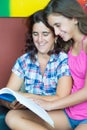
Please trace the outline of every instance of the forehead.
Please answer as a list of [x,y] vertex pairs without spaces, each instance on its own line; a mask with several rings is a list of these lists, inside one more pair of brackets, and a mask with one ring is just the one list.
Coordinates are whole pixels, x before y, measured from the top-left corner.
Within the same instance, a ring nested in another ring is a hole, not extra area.
[[33,30],[37,30],[35,31],[42,30],[51,30],[42,22],[38,22],[33,25]]
[[62,23],[66,21],[68,19],[62,15],[61,15],[57,13],[53,13],[49,15],[48,18],[48,22],[51,26],[57,23]]

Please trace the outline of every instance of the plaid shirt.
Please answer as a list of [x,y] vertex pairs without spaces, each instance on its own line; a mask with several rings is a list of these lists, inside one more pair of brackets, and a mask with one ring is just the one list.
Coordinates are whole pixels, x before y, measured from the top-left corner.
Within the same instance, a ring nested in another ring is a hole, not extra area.
[[[12,70],[15,74],[21,78],[25,79],[24,80],[25,88],[26,92],[40,95],[55,95],[57,86],[58,86],[58,79],[62,77],[62,76],[69,75],[70,75],[70,73],[67,61],[68,59],[67,54],[63,53],[65,52],[59,52],[61,53],[54,55],[56,54],[52,54],[50,57],[50,59],[47,65],[43,76],[42,76],[40,68],[38,61],[39,60],[35,60],[37,61],[33,63],[30,58],[30,57],[29,53],[27,53],[18,58]],[[37,56],[35,57],[37,58]]]

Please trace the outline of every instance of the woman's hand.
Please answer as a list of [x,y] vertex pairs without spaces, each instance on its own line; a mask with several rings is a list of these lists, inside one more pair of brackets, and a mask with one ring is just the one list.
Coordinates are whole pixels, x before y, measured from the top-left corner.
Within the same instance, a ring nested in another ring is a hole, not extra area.
[[10,109],[26,109],[26,107],[21,104],[16,100],[11,103],[10,104]]
[[0,99],[0,105],[5,107],[9,109],[10,109],[10,102],[8,102],[2,99]]
[[0,101],[0,105],[4,106],[9,109],[25,109],[25,107],[17,101],[16,100],[11,103],[1,99]]

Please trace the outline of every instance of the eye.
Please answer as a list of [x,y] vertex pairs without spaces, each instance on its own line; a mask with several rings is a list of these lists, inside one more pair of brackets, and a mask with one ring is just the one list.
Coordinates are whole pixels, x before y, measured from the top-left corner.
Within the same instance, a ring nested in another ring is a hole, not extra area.
[[61,26],[58,24],[55,26],[59,28]]
[[60,26],[61,25],[57,23],[56,22],[55,27],[59,28]]
[[36,32],[32,32],[33,37],[34,36],[38,36],[38,33]]
[[44,37],[45,36],[48,36],[50,32],[43,32]]

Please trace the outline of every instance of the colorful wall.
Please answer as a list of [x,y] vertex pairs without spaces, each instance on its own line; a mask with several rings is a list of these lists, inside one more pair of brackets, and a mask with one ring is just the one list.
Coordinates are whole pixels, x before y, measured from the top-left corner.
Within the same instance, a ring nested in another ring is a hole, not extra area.
[[45,7],[50,0],[0,0],[0,16],[3,17],[24,17],[28,16],[32,14],[36,11]]
[[0,33],[0,88],[5,87],[11,73],[11,69],[15,62],[18,56],[22,55],[22,50],[24,49],[25,41],[25,34],[27,29],[26,28],[25,23],[26,17],[32,14],[38,10],[44,8],[49,1],[50,0],[0,0]]
[[[14,63],[18,56],[20,56],[24,47],[25,43],[25,35],[26,31],[25,20],[27,18],[23,18],[32,14],[38,10],[44,8],[50,0],[0,0],[0,33],[0,88],[5,86],[9,78],[11,71],[11,69],[14,64]],[[87,0],[78,0],[79,2],[85,10],[87,13]]]
[[87,0],[77,0],[81,5],[87,14]]
[[[44,8],[50,0],[0,0],[0,17],[24,17],[28,16],[32,14],[38,10]],[[87,13],[87,0],[77,0],[82,6]]]
[[26,19],[24,18],[0,18],[0,88],[4,87],[4,85],[5,87],[11,73],[11,69],[15,62],[18,56],[22,55],[25,44],[25,34],[27,30],[27,27],[26,29],[25,23]]

